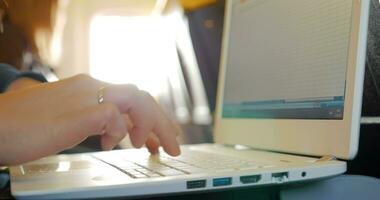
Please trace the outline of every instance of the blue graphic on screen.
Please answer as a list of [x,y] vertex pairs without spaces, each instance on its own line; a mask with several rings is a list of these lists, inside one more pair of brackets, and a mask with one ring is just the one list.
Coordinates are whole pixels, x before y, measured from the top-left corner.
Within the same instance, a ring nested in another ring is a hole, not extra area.
[[336,96],[338,97],[312,99],[306,100],[291,101],[283,100],[276,100],[262,101],[252,102],[230,103],[224,103],[223,108],[223,118],[271,118],[294,119],[341,119],[343,116],[344,100],[344,96]]

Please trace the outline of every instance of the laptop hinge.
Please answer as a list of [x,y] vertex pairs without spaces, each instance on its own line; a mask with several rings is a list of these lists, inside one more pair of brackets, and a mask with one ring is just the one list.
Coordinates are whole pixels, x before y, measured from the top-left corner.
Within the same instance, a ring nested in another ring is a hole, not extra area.
[[[251,149],[254,150],[267,151],[265,150],[257,149],[243,145],[231,144],[221,144],[224,146],[229,148],[233,148],[237,150],[247,150]],[[325,155],[321,157],[317,160],[314,162],[320,162],[329,161],[338,160],[336,156],[332,155]],[[278,152],[281,153],[287,153],[285,152]],[[274,150],[273,152],[275,152]]]
[[336,160],[338,159],[334,156],[332,155],[331,155],[327,155],[323,156],[319,159],[315,162],[331,161]]

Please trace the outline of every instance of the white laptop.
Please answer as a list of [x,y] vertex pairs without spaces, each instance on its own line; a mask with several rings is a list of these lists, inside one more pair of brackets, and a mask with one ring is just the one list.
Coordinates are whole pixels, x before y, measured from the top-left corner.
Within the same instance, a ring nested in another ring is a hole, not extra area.
[[347,170],[345,160],[353,158],[357,152],[361,109],[361,102],[364,72],[369,0],[227,0],[226,8],[225,27],[214,133],[216,144],[183,145],[181,157],[171,157],[162,152],[159,156],[152,156],[144,149],[120,150],[105,152],[53,156],[10,168],[12,194],[18,199],[59,199],[113,197],[131,197],[159,195],[170,193],[181,193],[251,186],[278,184],[310,180],[329,177],[341,174]]

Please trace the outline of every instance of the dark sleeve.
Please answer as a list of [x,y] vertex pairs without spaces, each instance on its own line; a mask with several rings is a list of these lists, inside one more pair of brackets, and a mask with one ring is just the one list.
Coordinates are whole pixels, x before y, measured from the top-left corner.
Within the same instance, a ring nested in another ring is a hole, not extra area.
[[19,78],[21,78],[25,77],[29,78],[43,82],[45,82],[47,81],[45,77],[43,75],[33,72],[28,72],[30,71],[25,72],[21,72],[9,65],[0,63],[0,93],[3,93],[11,83]]

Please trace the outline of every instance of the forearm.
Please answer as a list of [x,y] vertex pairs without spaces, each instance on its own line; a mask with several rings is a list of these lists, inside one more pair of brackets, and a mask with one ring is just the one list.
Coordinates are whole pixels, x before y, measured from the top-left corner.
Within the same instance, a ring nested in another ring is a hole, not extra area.
[[42,83],[43,82],[34,79],[28,78],[26,78],[22,77],[24,78],[19,78],[14,81],[8,85],[5,92],[14,91],[21,89],[23,89],[37,85]]

